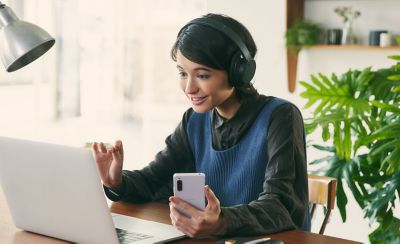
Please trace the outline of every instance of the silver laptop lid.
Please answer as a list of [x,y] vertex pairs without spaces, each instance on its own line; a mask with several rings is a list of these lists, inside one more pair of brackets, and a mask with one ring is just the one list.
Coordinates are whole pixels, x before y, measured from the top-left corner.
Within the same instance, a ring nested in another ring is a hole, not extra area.
[[0,183],[6,197],[7,202],[16,227],[26,230],[78,243],[118,243],[118,240],[93,157],[91,151],[86,149],[8,138],[0,137]]

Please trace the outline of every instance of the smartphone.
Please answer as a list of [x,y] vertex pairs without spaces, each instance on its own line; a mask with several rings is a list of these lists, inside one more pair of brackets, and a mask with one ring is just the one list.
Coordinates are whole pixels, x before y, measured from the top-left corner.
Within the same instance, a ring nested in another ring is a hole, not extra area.
[[[174,196],[178,197],[188,203],[201,210],[204,210],[205,206],[205,196],[204,192],[205,180],[205,174],[201,173],[175,173],[173,176],[173,182]],[[179,211],[188,216],[191,216],[183,210],[178,208]]]

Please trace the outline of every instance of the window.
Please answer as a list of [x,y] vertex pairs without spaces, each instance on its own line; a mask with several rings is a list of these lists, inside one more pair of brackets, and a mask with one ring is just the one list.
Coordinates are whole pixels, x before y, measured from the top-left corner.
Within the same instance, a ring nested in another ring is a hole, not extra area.
[[[170,58],[170,50],[179,30],[186,22],[205,13],[207,3],[203,0],[152,0],[117,0],[113,1],[97,0],[15,0],[3,2],[11,7],[21,19],[37,24],[49,32],[56,40],[55,46],[42,57],[23,69],[10,74],[0,70],[0,113],[10,115],[0,123],[5,123],[2,128],[13,128],[6,132],[10,135],[23,135],[23,137],[39,137],[59,142],[76,141],[84,142],[84,135],[92,139],[118,138],[118,132],[112,130],[106,135],[97,131],[104,129],[104,124],[117,123],[113,128],[121,127],[120,123],[126,122],[134,124],[141,134],[152,137],[149,133],[156,134],[162,144],[167,130],[170,134],[188,105],[179,87],[175,65]],[[16,124],[26,126],[27,130],[21,131]],[[62,121],[79,121],[75,128],[73,124]],[[159,144],[152,144],[160,149]],[[159,134],[156,129],[164,131]]]

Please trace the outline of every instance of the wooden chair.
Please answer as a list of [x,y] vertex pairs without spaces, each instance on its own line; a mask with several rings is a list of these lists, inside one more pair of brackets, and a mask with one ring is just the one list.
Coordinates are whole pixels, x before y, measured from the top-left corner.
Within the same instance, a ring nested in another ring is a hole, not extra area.
[[315,211],[317,205],[323,205],[327,207],[327,211],[324,218],[322,225],[320,229],[319,234],[323,234],[329,219],[331,211],[334,208],[336,195],[337,185],[337,180],[334,178],[323,176],[308,174],[308,183],[309,197],[309,201],[312,205],[310,213],[312,221]]

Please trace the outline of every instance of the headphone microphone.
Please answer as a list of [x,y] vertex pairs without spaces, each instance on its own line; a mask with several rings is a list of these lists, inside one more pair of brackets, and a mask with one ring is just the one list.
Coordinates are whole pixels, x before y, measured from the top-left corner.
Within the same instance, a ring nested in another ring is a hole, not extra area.
[[236,33],[230,28],[222,23],[217,21],[213,19],[198,18],[191,21],[181,28],[181,30],[178,35],[179,36],[181,32],[189,26],[194,24],[206,26],[214,29],[222,33],[235,43],[239,50],[233,55],[231,59],[230,64],[228,71],[228,75],[230,83],[233,87],[240,87],[245,86],[250,83],[255,73],[256,67],[256,63],[247,47],[238,34]]

